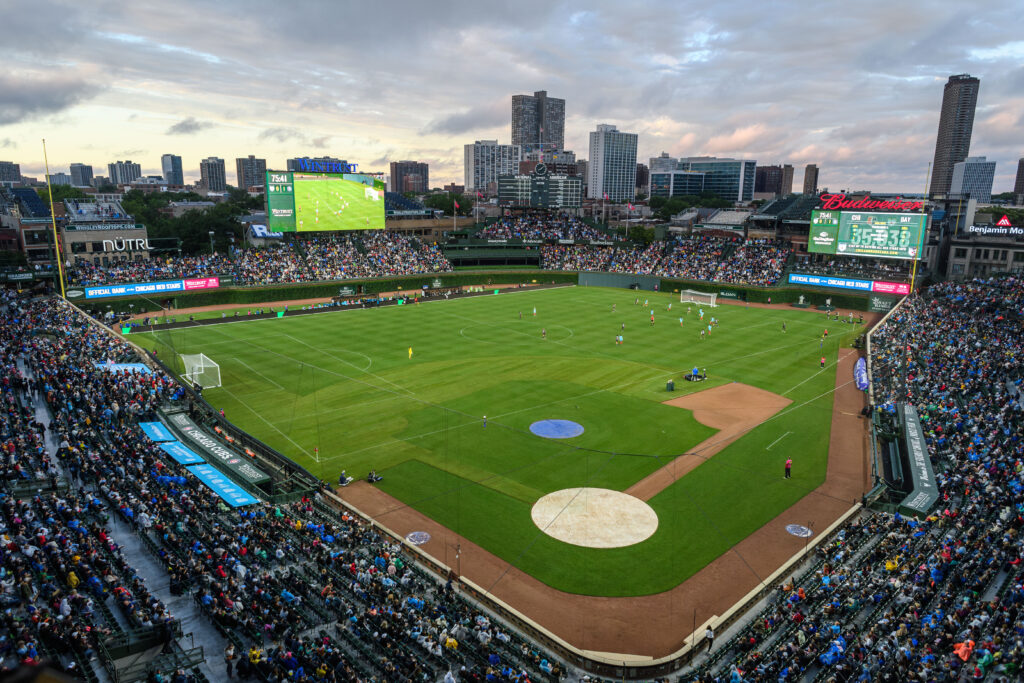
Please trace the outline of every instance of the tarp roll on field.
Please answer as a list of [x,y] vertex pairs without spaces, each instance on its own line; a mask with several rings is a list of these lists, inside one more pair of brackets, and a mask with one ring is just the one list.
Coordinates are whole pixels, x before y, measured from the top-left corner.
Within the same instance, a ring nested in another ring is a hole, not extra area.
[[937,501],[939,495],[936,480],[929,457],[920,419],[914,406],[902,403],[899,407],[909,464],[909,477],[913,487],[910,493],[900,504],[900,510],[906,514],[924,516],[931,510]]
[[629,288],[636,284],[638,289],[650,291],[655,291],[660,283],[661,277],[630,274],[595,272],[580,272],[578,278],[578,286]]

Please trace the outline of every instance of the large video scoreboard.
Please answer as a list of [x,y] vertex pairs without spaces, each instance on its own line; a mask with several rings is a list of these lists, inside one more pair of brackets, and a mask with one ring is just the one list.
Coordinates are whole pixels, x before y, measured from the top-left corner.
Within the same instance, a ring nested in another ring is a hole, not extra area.
[[814,210],[811,215],[808,251],[814,253],[834,254],[911,260],[920,256],[926,225],[926,215],[919,214],[822,210]]
[[352,173],[328,173],[267,171],[266,178],[267,224],[270,231],[293,232],[385,229],[385,188],[382,181],[367,175]]

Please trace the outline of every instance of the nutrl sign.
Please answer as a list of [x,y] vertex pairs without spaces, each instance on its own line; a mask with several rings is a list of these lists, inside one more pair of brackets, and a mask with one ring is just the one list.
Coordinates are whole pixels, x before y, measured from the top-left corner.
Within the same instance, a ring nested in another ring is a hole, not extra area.
[[917,201],[903,200],[900,196],[890,200],[876,200],[867,195],[861,198],[854,198],[848,199],[846,194],[840,193],[832,194],[826,193],[819,196],[822,210],[849,210],[853,209],[869,211],[918,211],[922,209],[923,201]]
[[137,251],[147,251],[151,249],[147,238],[141,238],[137,239],[106,239],[102,241],[104,252]]

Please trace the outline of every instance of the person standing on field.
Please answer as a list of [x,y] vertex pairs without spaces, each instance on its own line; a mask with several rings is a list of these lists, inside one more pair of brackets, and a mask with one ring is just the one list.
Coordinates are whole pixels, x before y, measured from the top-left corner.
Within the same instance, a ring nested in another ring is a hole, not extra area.
[[788,458],[785,462],[785,479],[790,479],[791,475],[792,459]]

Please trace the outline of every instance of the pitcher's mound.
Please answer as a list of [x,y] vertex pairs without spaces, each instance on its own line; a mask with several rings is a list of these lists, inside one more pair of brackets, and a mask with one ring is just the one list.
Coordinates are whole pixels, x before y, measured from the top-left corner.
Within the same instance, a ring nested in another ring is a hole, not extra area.
[[531,514],[533,521],[542,531],[556,539],[573,545],[595,548],[613,548],[629,546],[645,540],[654,534],[658,526],[658,516],[647,503],[631,495],[619,491],[597,488],[571,488],[557,491],[541,497],[533,506]]

